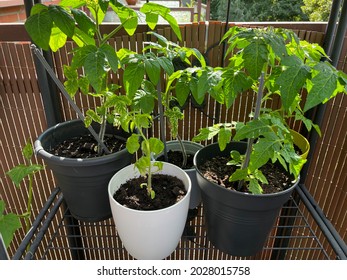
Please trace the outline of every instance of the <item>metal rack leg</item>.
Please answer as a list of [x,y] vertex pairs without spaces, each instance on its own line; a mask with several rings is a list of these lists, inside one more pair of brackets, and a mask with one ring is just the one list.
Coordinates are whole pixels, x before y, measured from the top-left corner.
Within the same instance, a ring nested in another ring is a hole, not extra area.
[[65,203],[64,202],[64,206],[66,210],[64,219],[65,219],[67,226],[68,241],[73,261],[74,260],[85,260],[85,256],[83,248],[83,244],[80,229],[78,220],[72,217],[72,216],[68,208],[67,208]]

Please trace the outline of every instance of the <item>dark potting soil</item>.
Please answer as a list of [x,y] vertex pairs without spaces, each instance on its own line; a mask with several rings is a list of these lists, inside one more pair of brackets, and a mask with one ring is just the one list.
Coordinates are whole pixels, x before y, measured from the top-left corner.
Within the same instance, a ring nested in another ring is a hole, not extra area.
[[[91,158],[99,156],[98,151],[98,144],[96,140],[95,140],[93,136],[88,134],[89,135],[85,135],[71,138],[60,143],[51,149],[50,153],[55,154],[53,155],[60,156],[70,158]],[[104,142],[107,147],[111,153],[114,153],[121,150],[125,148],[126,143],[125,140],[120,139],[115,136],[111,135],[105,135]]]
[[141,210],[157,210],[165,208],[175,204],[179,201],[186,195],[186,191],[184,185],[182,181],[176,177],[170,175],[160,174],[154,174],[152,177],[152,187],[155,192],[155,198],[153,199],[147,194],[147,190],[145,186],[141,188],[141,184],[146,182],[148,180],[143,176],[139,177],[128,180],[126,183],[122,184],[113,196],[116,201],[124,206],[132,209]]
[[[230,158],[224,157],[215,157],[205,162],[200,168],[200,170],[205,178],[228,189],[237,190],[238,182],[229,182],[229,177],[236,169],[236,167],[232,165],[227,165],[227,162],[230,161]],[[263,194],[277,193],[284,190],[289,188],[292,184],[293,178],[290,176],[288,174],[281,165],[277,164],[273,164],[270,162],[265,165],[260,169],[267,179],[269,184],[262,184]],[[244,188],[238,191],[244,192],[248,192],[245,186]]]
[[[175,151],[169,150],[167,153],[168,158],[168,162],[173,164],[183,169],[189,169],[193,168],[193,159],[194,155],[190,154],[187,154],[187,162],[185,166],[183,166],[183,153],[180,151]],[[165,156],[163,155],[157,158],[160,161],[165,161]]]

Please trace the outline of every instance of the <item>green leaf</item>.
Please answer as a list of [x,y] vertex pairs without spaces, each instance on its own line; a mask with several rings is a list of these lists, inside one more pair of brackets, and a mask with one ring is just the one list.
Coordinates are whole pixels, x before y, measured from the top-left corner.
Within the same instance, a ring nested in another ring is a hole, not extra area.
[[134,103],[134,108],[137,109],[144,111],[142,112],[148,114],[152,112],[154,108],[155,104],[155,96],[148,92],[143,90],[137,90],[133,99]]
[[86,0],[61,0],[60,3],[61,6],[67,7],[78,8],[86,4]]
[[125,30],[130,36],[134,34],[137,28],[138,24],[138,17],[135,11],[134,10],[124,6],[117,1],[115,4],[111,3],[109,4],[118,16]]
[[140,149],[139,136],[137,134],[133,134],[129,137],[128,138],[126,143],[126,147],[129,153],[133,154],[138,151],[139,147]]
[[145,70],[151,82],[155,85],[157,85],[159,81],[160,75],[160,71],[161,71],[159,62],[156,60],[152,59],[148,59],[144,61],[145,69]]
[[271,138],[259,138],[257,142],[253,146],[253,150],[251,154],[250,162],[249,167],[250,171],[253,172],[265,164],[272,158],[274,157],[275,151],[279,150],[280,146],[278,142],[274,139],[270,137]]
[[226,147],[226,145],[230,142],[231,138],[231,129],[227,129],[223,127],[222,126],[218,133],[218,142],[220,150],[223,151]]
[[214,127],[201,128],[198,135],[194,136],[192,140],[196,142],[207,140],[209,140],[211,139],[219,133],[220,129],[220,127],[218,127],[212,126]]
[[300,94],[300,91],[304,85],[306,80],[310,74],[310,69],[300,61],[297,59],[298,63],[294,66],[289,67],[282,72],[276,81],[277,84],[280,85],[280,90],[282,105],[287,112],[299,94]]
[[38,14],[42,12],[48,11],[48,6],[47,6],[43,4],[39,3],[37,4],[36,4],[31,8],[30,15],[31,16]]
[[182,77],[178,79],[175,86],[175,91],[177,100],[180,106],[183,106],[186,102],[190,92],[189,84],[186,77]]
[[118,60],[117,53],[116,53],[114,48],[107,44],[104,44],[106,45],[102,45],[99,49],[101,53],[102,52],[105,56],[107,60],[109,65],[113,71],[114,72],[116,73],[118,70]]
[[42,48],[42,49],[47,50],[49,49],[49,45],[52,27],[53,27],[53,20],[49,14],[48,9],[47,10],[43,10],[38,13],[31,16],[26,20],[25,24],[25,28],[35,44]]
[[32,158],[33,154],[34,154],[32,145],[30,140],[27,140],[25,145],[22,150],[22,153],[25,158],[25,159],[29,161]]
[[96,31],[96,25],[94,21],[83,11],[79,9],[71,9],[72,14],[78,25],[78,26],[82,31],[90,36],[94,36],[94,35]]
[[16,214],[10,213],[6,215],[3,214],[5,209],[5,205],[4,201],[0,200],[0,232],[3,238],[5,245],[6,248],[8,248],[12,240],[17,229],[21,228],[20,218]]
[[49,40],[49,45],[53,52],[55,52],[59,49],[64,46],[67,40],[67,36],[58,28],[57,27],[53,27],[51,33],[50,42]]
[[262,172],[258,169],[257,168],[254,172],[254,175],[257,180],[264,184],[268,184],[268,182],[266,178]]
[[88,55],[91,54],[96,53],[98,49],[94,46],[89,45],[76,49],[77,50],[73,51],[73,55],[71,65],[71,67],[76,69],[80,67],[84,66],[85,61]]
[[257,138],[265,133],[270,133],[272,132],[271,128],[267,122],[263,120],[259,119],[257,120],[253,120],[248,122],[244,125],[241,124],[236,127],[236,133],[234,137],[234,140],[239,141],[245,139],[253,138]]
[[28,166],[23,164],[21,164],[16,166],[6,173],[11,179],[16,186],[18,188],[23,180],[25,178],[29,175],[44,169],[45,168],[41,165],[37,164],[33,164]]
[[149,166],[151,162],[150,161],[150,157],[145,156],[141,156],[135,163],[135,167],[138,168],[139,172],[143,175],[146,175]]
[[84,65],[84,69],[87,77],[90,82],[91,85],[95,90],[98,93],[104,89],[104,81],[106,74],[108,70],[106,67],[106,65],[107,67],[105,54],[100,51],[96,51],[98,52],[88,54],[85,59]]
[[318,63],[314,69],[319,72],[312,79],[312,86],[309,90],[304,108],[304,112],[305,112],[314,107],[320,104],[325,102],[335,95],[336,93],[338,76],[331,66],[324,62]]
[[244,48],[242,58],[243,56],[245,67],[253,79],[258,79],[263,69],[266,62],[267,62],[268,50],[265,44],[262,40],[258,39],[259,40],[252,40],[252,43],[247,46]]
[[124,71],[123,80],[123,81],[127,95],[130,99],[134,99],[135,93],[141,85],[142,82],[144,78],[145,73],[144,64],[140,63],[132,63],[134,64],[129,64]]
[[238,169],[229,177],[229,181],[232,182],[246,180],[248,177],[248,170],[246,169]]
[[146,16],[146,21],[148,25],[151,29],[154,29],[156,25],[158,20],[157,17],[159,15],[170,24],[171,29],[172,29],[180,41],[181,40],[182,40],[180,29],[178,25],[177,20],[171,15],[170,14],[170,9],[161,5],[154,3],[147,2],[141,7],[140,12],[144,13]]
[[94,110],[88,109],[86,112],[86,116],[90,118],[91,118],[92,121],[96,122],[101,124],[102,123],[102,119]]
[[234,102],[237,96],[246,90],[250,88],[252,84],[252,80],[244,73],[240,71],[236,71],[235,73],[233,69],[228,69],[227,71],[223,73],[222,77],[224,78],[224,101],[227,108],[229,109]]
[[164,56],[160,57],[158,57],[158,61],[160,65],[167,74],[169,75],[173,74],[174,70],[174,67],[171,60],[168,58]]
[[257,179],[253,178],[249,180],[249,188],[248,186],[249,191],[253,194],[262,194],[263,192],[263,191]]
[[55,5],[50,5],[48,8],[49,15],[53,20],[56,26],[70,38],[74,36],[75,21],[74,19],[63,7]]
[[157,138],[152,137],[148,139],[150,147],[150,151],[157,155],[161,153],[164,149],[164,144],[161,140]]

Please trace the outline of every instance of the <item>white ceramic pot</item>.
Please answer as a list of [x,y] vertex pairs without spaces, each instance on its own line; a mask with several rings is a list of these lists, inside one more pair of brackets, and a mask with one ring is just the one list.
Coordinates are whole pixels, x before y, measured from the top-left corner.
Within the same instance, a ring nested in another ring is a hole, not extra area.
[[131,256],[137,259],[164,259],[174,251],[178,244],[184,229],[186,222],[191,192],[191,182],[189,176],[180,168],[172,164],[163,162],[163,169],[157,173],[175,176],[183,181],[187,192],[184,198],[177,203],[169,207],[163,209],[150,211],[140,211],[127,208],[117,202],[113,197],[114,194],[121,185],[130,179],[141,176],[133,164],[126,167],[117,172],[110,180],[108,188],[108,192],[113,219],[120,238],[124,246]]

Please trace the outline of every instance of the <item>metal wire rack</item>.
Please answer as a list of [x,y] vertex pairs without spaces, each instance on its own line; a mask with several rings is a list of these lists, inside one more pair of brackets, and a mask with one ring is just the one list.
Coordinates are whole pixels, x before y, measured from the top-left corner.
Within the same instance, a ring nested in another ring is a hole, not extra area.
[[[133,259],[124,248],[111,218],[101,222],[93,223],[81,222],[74,219],[70,214],[64,203],[63,197],[57,187],[53,192],[33,224],[33,228],[25,238],[15,254],[14,259],[56,259],[61,260],[76,259],[101,260],[114,259]],[[257,260],[278,259],[347,259],[346,251],[346,245],[336,233],[314,203],[302,184],[290,200],[283,208],[263,250],[256,255],[241,259],[253,259]],[[193,260],[219,260],[240,259],[217,250],[208,240],[204,226],[203,205],[197,208],[190,210],[183,235],[175,251],[166,259]],[[30,250],[26,249],[30,243]]]

